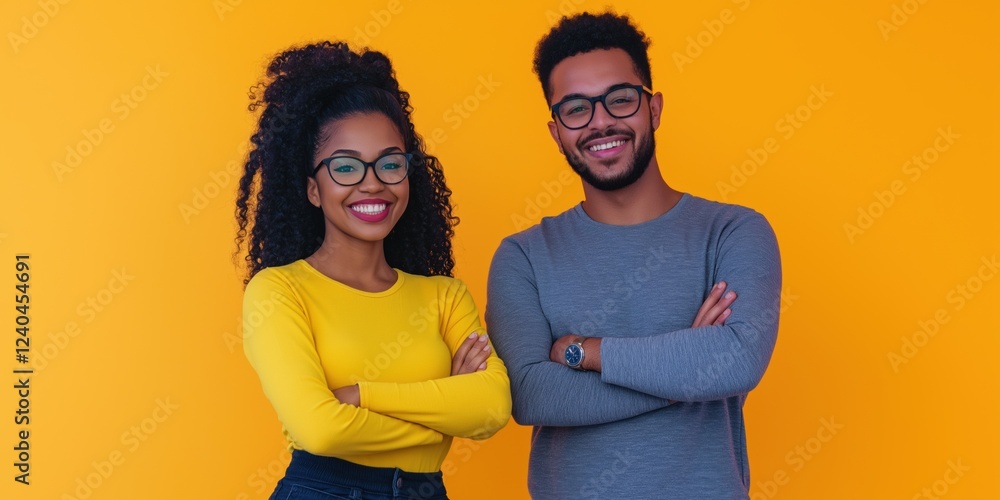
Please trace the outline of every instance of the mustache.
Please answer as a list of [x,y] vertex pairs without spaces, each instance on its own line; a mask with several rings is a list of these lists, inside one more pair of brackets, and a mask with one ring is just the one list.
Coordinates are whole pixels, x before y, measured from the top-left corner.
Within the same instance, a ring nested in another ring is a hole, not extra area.
[[634,140],[635,136],[634,132],[626,129],[615,129],[611,128],[603,131],[599,131],[589,135],[579,140],[577,144],[578,148],[582,148],[584,144],[593,140],[616,135],[627,136],[630,140]]

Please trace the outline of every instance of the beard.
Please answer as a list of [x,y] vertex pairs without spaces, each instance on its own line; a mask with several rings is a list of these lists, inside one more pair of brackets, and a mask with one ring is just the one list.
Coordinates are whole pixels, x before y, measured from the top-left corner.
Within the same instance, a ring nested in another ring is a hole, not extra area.
[[[627,164],[625,171],[610,178],[600,178],[588,166],[583,156],[575,153],[571,153],[569,148],[564,148],[564,155],[571,168],[588,184],[602,191],[615,191],[626,187],[637,181],[646,171],[654,155],[655,149],[655,139],[652,133],[646,134],[639,143],[635,144],[635,134],[630,131],[618,130],[609,130],[604,133],[590,136],[578,143],[582,144],[597,138],[614,135],[625,135],[629,137],[629,141],[635,148]],[[576,151],[582,151],[581,147],[577,146]]]

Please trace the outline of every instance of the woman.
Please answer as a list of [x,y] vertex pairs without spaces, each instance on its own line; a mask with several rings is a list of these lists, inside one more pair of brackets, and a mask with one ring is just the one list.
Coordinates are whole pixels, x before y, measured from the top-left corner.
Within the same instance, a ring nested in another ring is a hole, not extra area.
[[454,266],[450,241],[454,222],[441,167],[414,131],[408,94],[400,89],[389,60],[377,51],[352,52],[346,44],[326,42],[288,50],[271,61],[263,89],[252,92],[250,110],[262,109],[237,197],[238,245],[247,247],[248,275],[244,300],[244,350],[281,422],[293,459],[271,498],[447,498],[439,471],[454,436],[485,440],[505,425],[510,415],[509,381],[503,363],[492,351],[469,292],[461,282],[450,277]]

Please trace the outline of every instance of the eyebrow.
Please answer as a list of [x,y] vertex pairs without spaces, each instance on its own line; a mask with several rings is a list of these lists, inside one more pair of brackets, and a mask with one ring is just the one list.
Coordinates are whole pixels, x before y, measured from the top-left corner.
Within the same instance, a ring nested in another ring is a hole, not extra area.
[[[362,156],[360,152],[355,150],[349,149],[338,149],[329,154],[330,156],[345,155],[349,155],[353,156],[358,157]],[[380,157],[391,152],[398,152],[403,150],[396,146],[391,146],[380,151],[377,156]]]
[[[637,85],[632,83],[626,82],[620,82],[611,85],[605,88],[599,95],[615,90],[616,88],[634,85]],[[565,95],[562,99],[555,102],[561,102],[569,99],[582,98],[586,98],[593,97],[580,93],[573,93]]]

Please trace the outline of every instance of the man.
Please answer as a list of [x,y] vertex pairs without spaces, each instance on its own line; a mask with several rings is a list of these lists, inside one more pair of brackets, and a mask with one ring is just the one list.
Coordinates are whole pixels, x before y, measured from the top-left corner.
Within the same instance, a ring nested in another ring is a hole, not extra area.
[[554,119],[547,125],[556,144],[583,182],[584,202],[502,242],[494,256],[489,279],[486,319],[495,348],[509,368],[515,421],[534,426],[529,467],[529,492],[537,499],[747,499],[750,480],[742,408],[748,392],[758,384],[768,364],[776,340],[781,276],[776,238],[764,217],[748,208],[713,202],[672,189],[662,178],[655,155],[654,132],[660,123],[663,97],[653,89],[647,52],[649,41],[625,16],[582,14],[564,19],[538,43],[534,63]]

